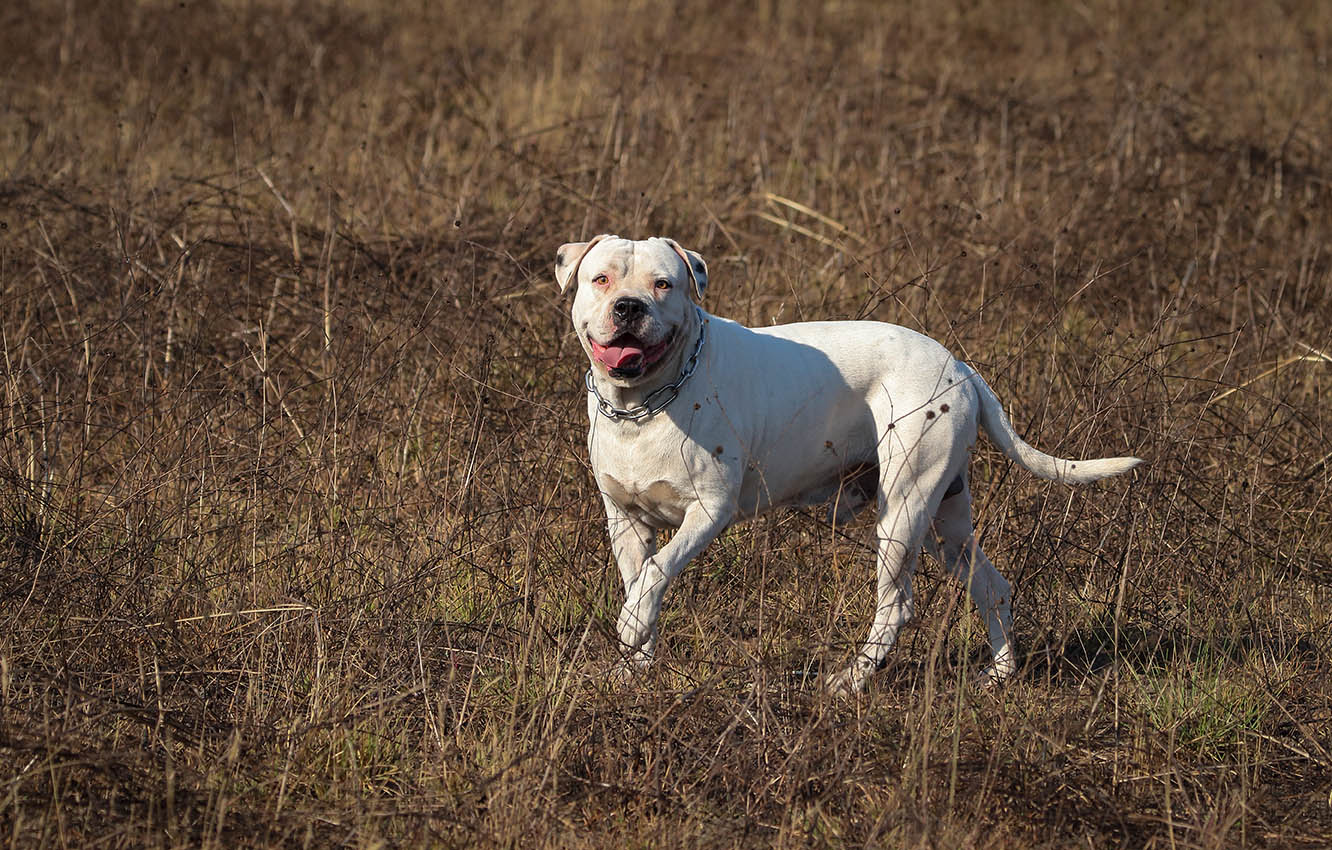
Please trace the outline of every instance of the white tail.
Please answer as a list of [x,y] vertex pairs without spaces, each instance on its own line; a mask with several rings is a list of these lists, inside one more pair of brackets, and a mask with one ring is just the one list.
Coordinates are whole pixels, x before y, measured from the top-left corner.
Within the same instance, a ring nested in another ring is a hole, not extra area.
[[1023,440],[1012,427],[993,391],[978,374],[970,370],[980,399],[980,425],[1004,454],[1037,476],[1067,484],[1083,484],[1127,472],[1143,462],[1135,457],[1119,457],[1083,460],[1071,460],[1055,457],[1040,451]]

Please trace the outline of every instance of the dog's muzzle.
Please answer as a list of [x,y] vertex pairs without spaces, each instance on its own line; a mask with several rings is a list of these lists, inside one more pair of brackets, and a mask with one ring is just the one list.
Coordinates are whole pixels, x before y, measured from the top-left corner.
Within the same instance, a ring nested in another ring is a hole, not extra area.
[[[701,309],[696,307],[699,323],[699,334],[693,351],[683,367],[680,375],[674,383],[658,388],[645,397],[643,403],[632,408],[618,408],[602,397],[596,387],[591,367],[585,374],[585,384],[588,391],[596,397],[598,410],[606,417],[615,420],[623,419],[633,421],[652,416],[664,409],[679,395],[680,389],[694,372],[706,338],[706,323]],[[661,346],[668,346],[675,336],[673,332],[667,339]],[[596,356],[597,344],[588,337]],[[610,369],[612,376],[616,376],[616,369]],[[599,362],[606,362],[598,357]]]
[[588,340],[594,359],[606,367],[614,377],[634,378],[639,376],[664,356],[674,339],[674,331],[660,342],[650,345],[643,343],[639,337],[632,333],[621,333],[606,344],[599,343],[589,335]]

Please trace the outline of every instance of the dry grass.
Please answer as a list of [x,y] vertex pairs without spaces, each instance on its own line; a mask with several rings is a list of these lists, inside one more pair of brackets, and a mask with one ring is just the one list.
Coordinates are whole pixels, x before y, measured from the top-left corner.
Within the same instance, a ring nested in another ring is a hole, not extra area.
[[[0,439],[0,839],[16,846],[428,846],[1325,847],[1332,843],[1332,363],[1332,175],[1328,5],[1223,2],[1199,9],[1152,2],[811,4],[509,4],[482,14],[467,4],[18,2],[0,8],[0,276],[4,393]],[[869,316],[930,332],[979,366],[1034,444],[1067,455],[1138,453],[1151,463],[1133,478],[1074,492],[1032,480],[983,444],[972,469],[986,548],[1016,585],[1022,679],[993,694],[966,685],[984,645],[957,588],[924,565],[918,618],[864,700],[833,704],[791,671],[843,659],[868,622],[871,580],[862,527],[835,533],[809,514],[783,513],[730,532],[691,567],[668,598],[660,671],[619,694],[605,688],[618,593],[586,464],[580,355],[550,273],[557,244],[602,231],[673,235],[711,261],[711,309],[749,322]]]

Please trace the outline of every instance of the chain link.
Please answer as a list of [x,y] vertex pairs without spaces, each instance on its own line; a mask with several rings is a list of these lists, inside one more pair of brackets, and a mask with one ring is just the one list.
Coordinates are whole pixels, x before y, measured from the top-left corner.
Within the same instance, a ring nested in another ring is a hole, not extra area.
[[586,389],[597,399],[597,407],[601,414],[612,420],[636,421],[659,413],[678,397],[680,389],[696,369],[698,359],[704,344],[707,323],[700,308],[696,307],[698,313],[700,330],[697,342],[678,379],[673,383],[659,388],[646,396],[642,404],[629,408],[617,408],[601,396],[594,383],[592,370],[590,367],[585,376]]

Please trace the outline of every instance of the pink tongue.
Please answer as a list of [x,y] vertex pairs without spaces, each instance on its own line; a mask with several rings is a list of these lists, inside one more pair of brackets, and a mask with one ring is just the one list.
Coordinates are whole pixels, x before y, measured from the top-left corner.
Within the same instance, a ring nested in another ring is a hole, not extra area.
[[640,347],[629,345],[620,346],[612,345],[605,347],[597,352],[598,359],[610,368],[619,368],[635,358],[643,358],[644,350]]

